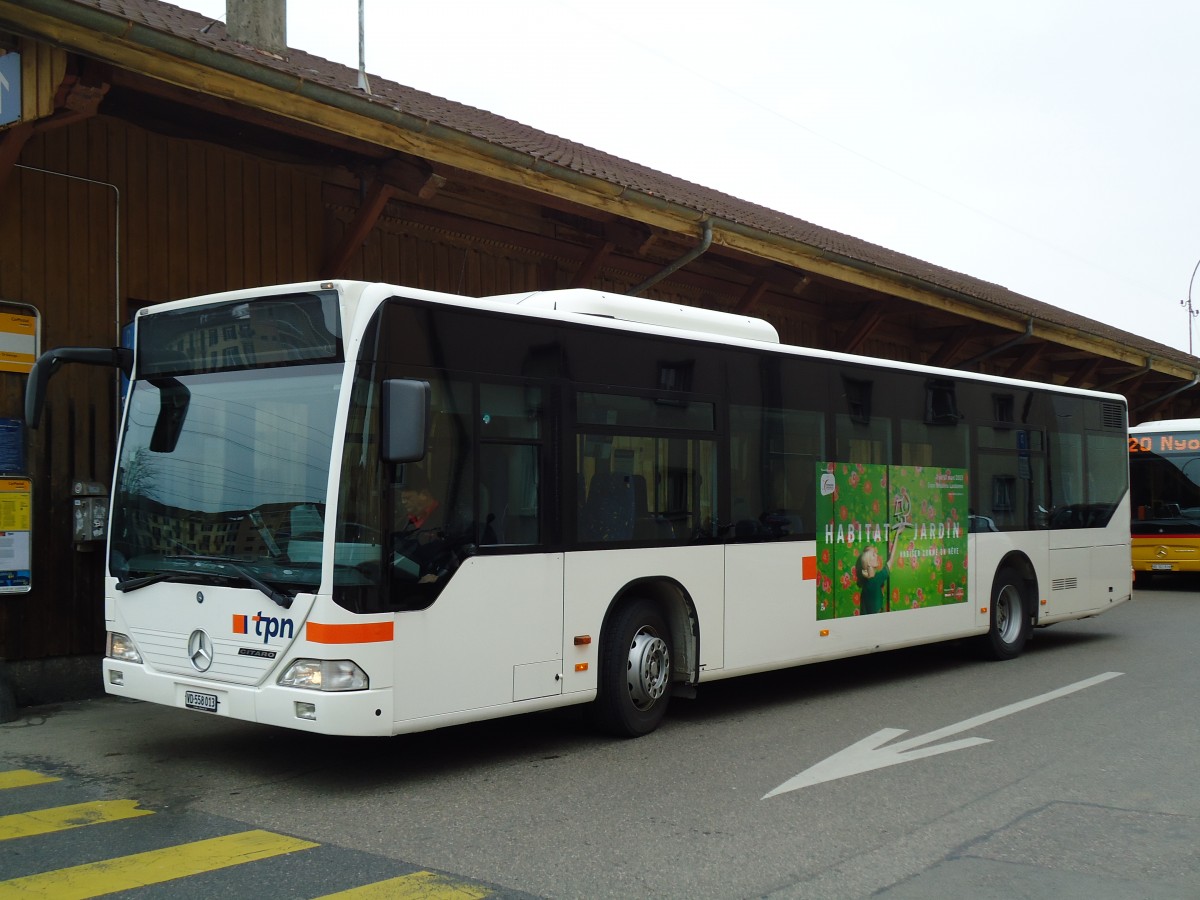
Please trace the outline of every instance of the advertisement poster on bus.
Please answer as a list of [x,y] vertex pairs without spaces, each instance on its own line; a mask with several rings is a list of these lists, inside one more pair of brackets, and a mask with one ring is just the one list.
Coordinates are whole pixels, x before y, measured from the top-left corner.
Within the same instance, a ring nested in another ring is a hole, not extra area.
[[817,619],[839,618],[967,602],[967,571],[968,477],[965,469],[828,462],[817,464]]

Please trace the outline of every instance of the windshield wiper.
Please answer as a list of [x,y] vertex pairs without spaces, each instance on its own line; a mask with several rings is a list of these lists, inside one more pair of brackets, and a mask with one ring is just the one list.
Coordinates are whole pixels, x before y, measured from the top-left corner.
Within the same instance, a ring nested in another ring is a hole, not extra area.
[[[272,587],[241,566],[234,560],[224,557],[194,554],[183,558],[190,563],[207,563],[226,567],[253,587],[259,590],[284,609],[289,609],[293,602],[294,598]],[[161,581],[191,581],[201,574],[219,577],[228,577],[224,573],[206,568],[197,572],[185,571],[163,572],[119,582],[117,588],[123,591],[134,590]]]
[[236,564],[226,562],[227,565],[254,587],[259,590],[284,609],[289,609],[292,604],[294,598],[272,587]]
[[122,580],[116,584],[116,589],[123,592],[133,591],[151,584],[163,581],[183,581],[190,577],[182,573],[165,572]]

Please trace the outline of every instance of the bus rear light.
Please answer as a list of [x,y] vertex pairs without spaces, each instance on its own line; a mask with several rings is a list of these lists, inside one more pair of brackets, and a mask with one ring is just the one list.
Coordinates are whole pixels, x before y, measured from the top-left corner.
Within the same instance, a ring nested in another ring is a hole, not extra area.
[[141,663],[142,659],[132,640],[124,634],[112,632],[107,632],[106,657],[132,663]]
[[298,659],[293,661],[276,682],[280,686],[332,692],[365,690],[369,688],[369,677],[357,664],[350,660],[332,660]]

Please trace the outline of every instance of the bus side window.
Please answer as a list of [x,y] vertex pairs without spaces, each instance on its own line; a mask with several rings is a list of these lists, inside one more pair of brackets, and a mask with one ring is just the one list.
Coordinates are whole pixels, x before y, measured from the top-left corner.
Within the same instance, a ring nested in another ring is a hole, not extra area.
[[542,441],[544,436],[544,392],[542,388],[526,384],[485,384],[480,384],[480,408],[476,417],[479,437],[479,541],[480,546],[499,545],[529,545],[543,542],[541,482]]
[[397,609],[420,609],[432,604],[469,546],[475,541],[475,516],[471,442],[472,386],[467,382],[436,376],[429,378],[431,390],[428,449],[420,463],[393,464],[390,491],[390,533],[386,541],[391,579],[390,606]]
[[730,537],[738,541],[757,541],[799,537],[812,534],[815,504],[814,473],[816,464],[824,455],[825,430],[823,414],[814,411],[769,409],[755,406],[731,406],[732,480],[732,513]]
[[537,446],[497,444],[483,444],[480,449],[480,497],[481,523],[480,546],[537,544],[541,542],[540,515],[539,455]]

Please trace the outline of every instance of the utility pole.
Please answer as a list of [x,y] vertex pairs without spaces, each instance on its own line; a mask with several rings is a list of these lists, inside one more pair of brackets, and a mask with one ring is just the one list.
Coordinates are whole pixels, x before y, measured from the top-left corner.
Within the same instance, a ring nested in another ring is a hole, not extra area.
[[1200,259],[1194,268],[1189,282],[1188,293],[1186,301],[1180,301],[1181,305],[1186,307],[1188,318],[1188,349],[1189,355],[1193,355],[1193,336],[1192,319],[1200,314],[1200,310],[1194,309],[1192,298],[1192,286],[1198,270],[1200,270]]

